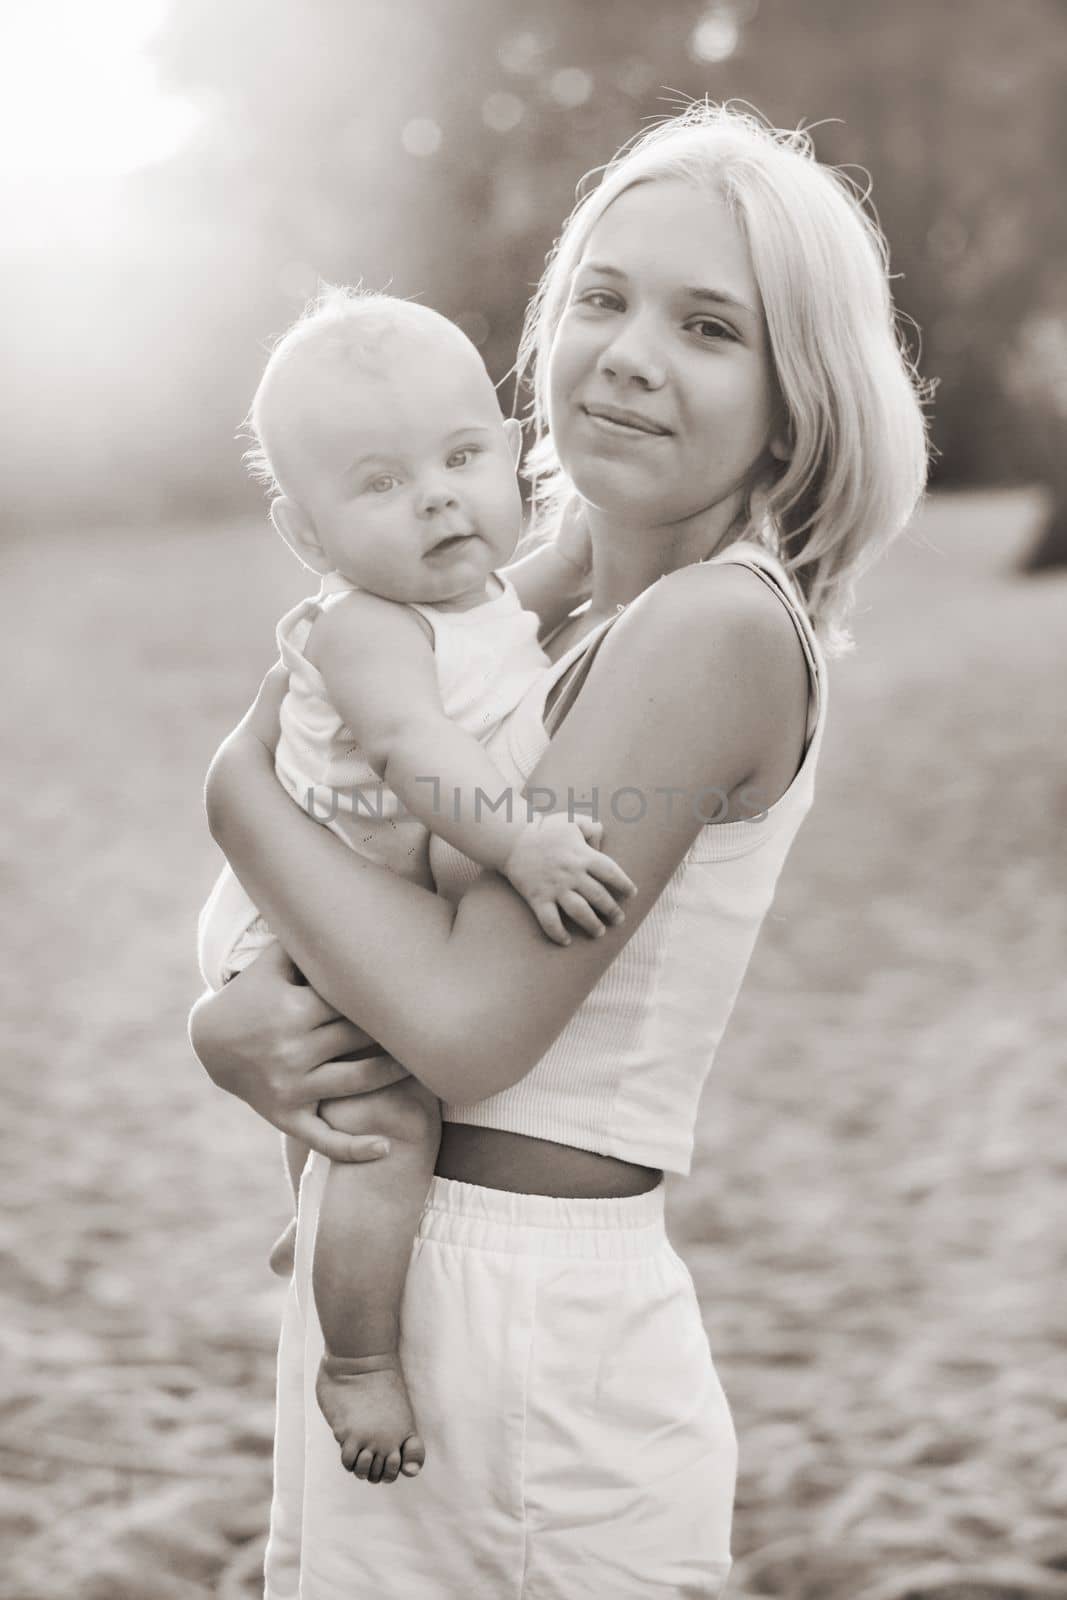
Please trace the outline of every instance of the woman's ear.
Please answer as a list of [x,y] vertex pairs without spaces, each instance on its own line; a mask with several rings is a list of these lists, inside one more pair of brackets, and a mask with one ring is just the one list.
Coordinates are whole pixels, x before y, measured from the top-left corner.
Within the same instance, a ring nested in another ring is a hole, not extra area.
[[792,427],[783,402],[779,399],[775,406],[773,429],[768,445],[769,452],[777,461],[788,462],[793,455]]
[[515,418],[504,419],[503,426],[504,432],[514,465],[517,470],[521,456],[523,440],[522,427],[521,423]]
[[322,574],[330,570],[331,564],[318,538],[311,520],[297,502],[283,495],[272,500],[270,507],[270,519],[275,529],[301,562],[312,570]]

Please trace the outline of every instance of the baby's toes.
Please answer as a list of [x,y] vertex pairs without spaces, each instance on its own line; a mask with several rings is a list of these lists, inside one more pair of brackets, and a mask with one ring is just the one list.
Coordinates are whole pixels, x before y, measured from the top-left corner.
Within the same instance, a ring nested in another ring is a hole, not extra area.
[[400,1449],[393,1449],[385,1459],[381,1481],[392,1483],[399,1476],[402,1460]]
[[425,1462],[425,1448],[420,1436],[412,1433],[404,1442],[401,1448],[402,1461],[401,1470],[405,1476],[413,1477],[418,1474]]
[[381,1481],[385,1459],[384,1455],[377,1453],[373,1456],[373,1461],[367,1476],[369,1482],[376,1484]]
[[374,1452],[367,1447],[362,1447],[356,1457],[353,1470],[356,1476],[361,1479],[367,1479],[369,1472],[374,1460]]
[[344,1467],[347,1471],[354,1471],[356,1461],[362,1447],[358,1437],[349,1436],[347,1439],[343,1438],[339,1441],[341,1445],[341,1460]]

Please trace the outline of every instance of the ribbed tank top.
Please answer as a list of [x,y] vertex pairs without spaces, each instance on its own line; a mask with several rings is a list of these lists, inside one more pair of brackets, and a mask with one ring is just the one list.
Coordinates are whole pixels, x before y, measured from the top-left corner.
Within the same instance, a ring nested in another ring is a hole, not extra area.
[[[827,712],[826,667],[821,647],[795,587],[778,560],[763,546],[745,541],[709,558],[712,563],[744,564],[762,578],[785,605],[796,627],[810,671],[806,747],[798,770],[784,794],[758,818],[704,826],[639,928],[584,1000],[546,1053],[520,1082],[475,1104],[445,1104],[444,1120],[524,1134],[683,1174],[690,1169],[699,1096],[728,1020],[792,842],[813,801],[815,774]],[[540,677],[484,746],[508,783],[522,789],[550,741],[543,710],[552,686],[585,651],[593,651],[615,618],[608,619],[563,655]],[[438,892],[454,900],[482,869],[437,835],[430,836],[430,862]],[[576,685],[568,684],[550,719],[557,720]]]

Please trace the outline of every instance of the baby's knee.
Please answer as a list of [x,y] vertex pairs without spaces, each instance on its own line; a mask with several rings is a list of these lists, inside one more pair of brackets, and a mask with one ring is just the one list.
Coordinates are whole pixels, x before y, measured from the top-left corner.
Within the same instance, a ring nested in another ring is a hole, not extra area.
[[351,1134],[378,1134],[412,1145],[437,1145],[440,1137],[440,1102],[418,1079],[410,1076],[379,1090],[362,1095],[324,1102],[321,1107],[322,1118],[336,1130]]

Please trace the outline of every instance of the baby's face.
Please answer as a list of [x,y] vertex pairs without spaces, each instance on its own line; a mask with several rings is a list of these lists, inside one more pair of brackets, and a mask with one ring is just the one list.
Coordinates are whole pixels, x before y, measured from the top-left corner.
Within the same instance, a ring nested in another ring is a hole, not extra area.
[[321,372],[312,403],[304,407],[285,448],[302,486],[299,494],[332,567],[358,586],[389,599],[470,606],[485,598],[488,575],[511,557],[521,530],[522,510],[514,456],[491,382],[475,350],[457,331],[405,333],[389,339],[376,366]]

